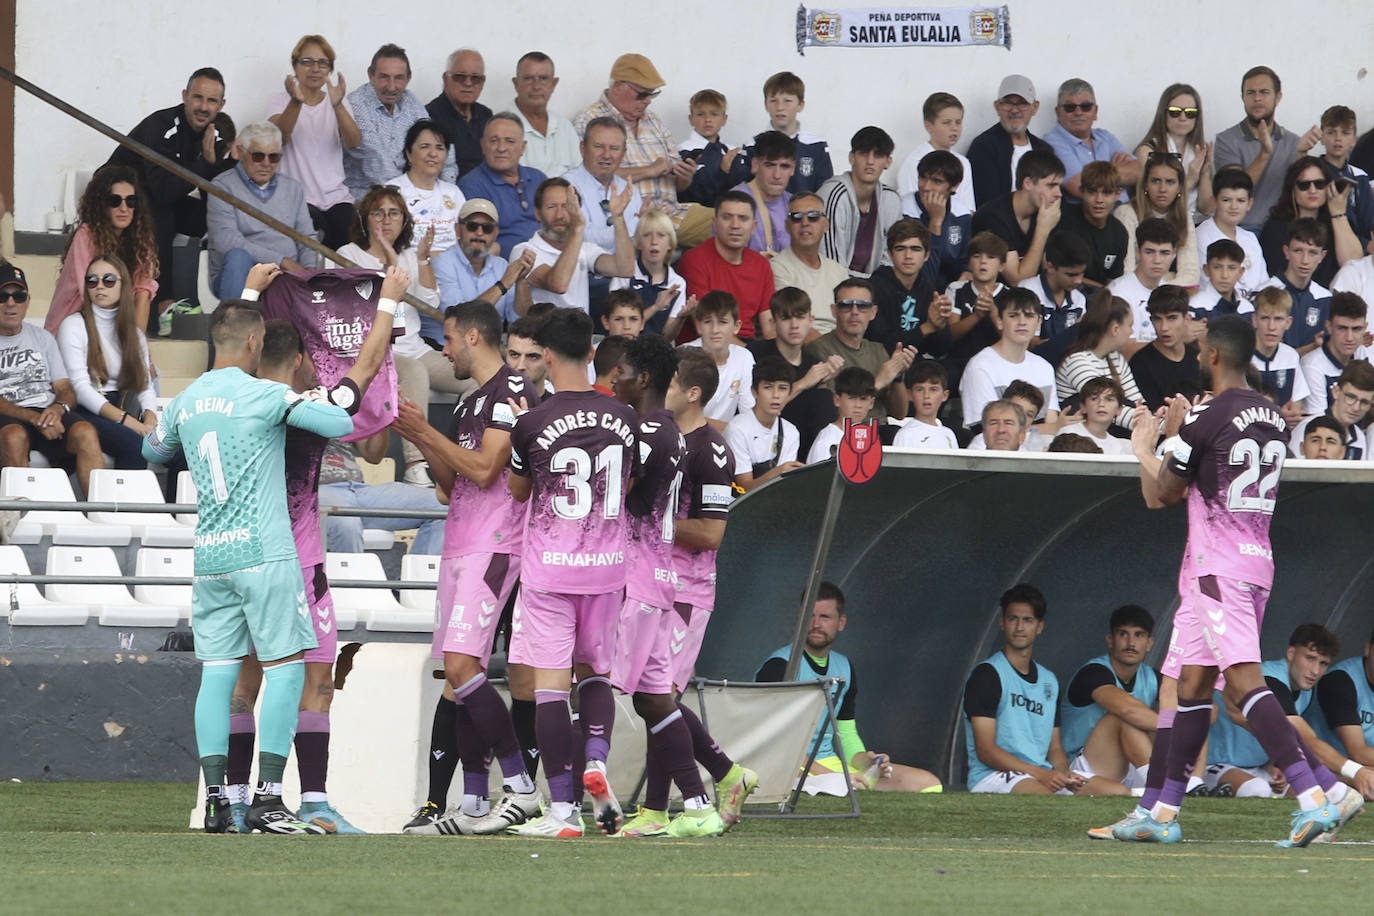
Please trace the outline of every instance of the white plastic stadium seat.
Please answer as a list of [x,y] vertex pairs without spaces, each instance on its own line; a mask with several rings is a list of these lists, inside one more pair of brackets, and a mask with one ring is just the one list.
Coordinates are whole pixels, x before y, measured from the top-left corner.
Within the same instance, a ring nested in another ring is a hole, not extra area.
[[[121,626],[176,627],[184,614],[180,607],[145,604],[135,599],[124,585],[111,583],[93,584],[49,584],[46,592],[48,599],[59,602],[88,604],[102,626]],[[51,546],[48,551],[46,567],[49,575],[122,576],[114,551],[108,547]]]
[[[0,601],[0,616],[8,616],[10,625],[64,626],[85,624],[89,615],[89,607],[84,604],[55,602],[43,597],[35,585],[29,584],[12,584],[3,588],[3,597]],[[20,575],[29,575],[30,571],[22,548],[14,545],[2,545],[0,549],[0,570]],[[11,610],[11,601],[17,602],[17,609]]]
[[[402,557],[401,566],[401,580],[438,583],[440,556],[433,555],[407,554]],[[399,600],[403,606],[416,610],[421,610],[433,613],[435,605],[436,590],[400,589]]]
[[[176,521],[172,514],[164,512],[90,512],[90,520],[105,524],[126,524],[145,547],[194,547],[194,531]],[[120,503],[164,503],[163,491],[153,470],[137,470],[94,470],[90,478],[90,501]]]
[[[197,491],[190,470],[183,470],[178,473],[175,497],[178,504],[197,504]],[[175,519],[182,524],[194,528],[198,521],[198,517],[195,513],[177,514]]]
[[[433,608],[421,611],[401,605],[389,590],[372,588],[338,588],[331,586],[339,629],[346,629],[344,611],[351,612],[356,623],[361,622],[370,630],[380,630],[410,632],[430,632],[433,628]],[[343,579],[385,581],[386,577],[379,557],[374,554],[326,553],[326,571],[330,580]]]
[[[194,569],[194,553],[193,549],[148,547],[138,549],[135,564],[135,575],[141,578],[192,577]],[[180,608],[182,620],[189,620],[191,614],[192,586],[135,584],[133,594],[137,600],[147,605],[174,606]]]
[[[77,511],[30,511],[21,519],[10,538],[14,544],[38,544],[44,536],[51,538],[53,544],[80,545],[127,545],[132,535],[130,526],[122,524],[100,524],[93,522]],[[77,502],[67,472],[60,469],[7,467],[0,470],[0,494],[5,498],[22,498],[36,501]]]
[[389,530],[363,527],[363,547],[365,551],[372,551],[387,550],[395,544],[395,533]]

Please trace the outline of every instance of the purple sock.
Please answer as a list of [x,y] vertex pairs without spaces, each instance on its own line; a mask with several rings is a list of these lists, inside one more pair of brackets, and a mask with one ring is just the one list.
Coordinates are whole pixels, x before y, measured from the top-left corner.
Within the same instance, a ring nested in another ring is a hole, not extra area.
[[[644,807],[657,811],[667,811],[671,781],[671,769],[668,761],[669,755],[665,747],[666,741],[664,734],[651,731],[646,736],[646,776],[644,800]],[[690,756],[690,734],[688,752]]]
[[1158,712],[1156,731],[1147,770],[1145,791],[1137,805],[1148,812],[1157,801],[1165,780],[1165,774],[1173,724],[1177,710],[1168,709]]
[[581,727],[579,714],[574,708],[570,715],[573,737],[571,770],[574,775],[573,784],[573,802],[580,809],[584,800],[584,790],[583,777],[586,767],[586,742]]
[[255,739],[255,719],[253,713],[239,713],[230,715],[230,730],[228,748],[228,758],[225,778],[228,785],[246,785],[249,781],[252,763]]
[[464,785],[464,794],[486,799],[489,793],[489,775],[485,772],[478,773],[465,771],[463,779]]
[[606,677],[597,676],[578,681],[578,706],[585,746],[586,759],[605,762],[608,756],[615,716],[615,703],[611,685]]
[[440,696],[436,706],[433,719],[431,741],[428,758],[428,789],[427,800],[442,809],[446,807],[449,789],[459,761],[457,742],[457,706],[453,701]]
[[1322,788],[1324,792],[1329,792],[1339,781],[1335,774],[1322,763],[1315,752],[1299,734],[1298,741],[1301,750],[1318,783]]
[[294,743],[296,751],[301,792],[326,792],[330,734],[330,719],[327,713],[300,710],[298,714],[298,725]]
[[536,730],[538,738],[538,748],[543,761],[551,798],[553,802],[574,803],[574,794],[572,766],[574,738],[568,704],[569,691],[556,690],[536,690]]
[[[455,735],[458,756],[462,764],[465,788],[467,786],[469,775],[477,775],[486,781],[488,773],[488,757],[484,739],[465,702],[459,700],[457,704]],[[485,796],[485,790],[481,794]]]
[[1285,715],[1282,707],[1267,686],[1261,686],[1247,693],[1242,699],[1239,705],[1249,724],[1251,732],[1274,764],[1282,769],[1295,795],[1299,796],[1318,786],[1318,782],[1301,749],[1296,731]]
[[532,779],[537,774],[539,761],[536,728],[536,703],[532,700],[527,700],[512,698],[511,705],[511,717],[520,747],[526,770]]
[[1179,698],[1177,710],[1171,733],[1166,761],[1165,779],[1157,802],[1176,811],[1181,807],[1188,781],[1209,731],[1211,715],[1211,696],[1192,699]]
[[526,772],[521,750],[510,715],[496,690],[482,673],[460,689],[462,702],[488,751],[500,761],[503,775],[509,779]]
[[695,760],[707,769],[713,780],[719,782],[727,776],[734,765],[733,760],[726,755],[714,741],[697,715],[679,701],[677,707],[690,732]]
[[650,735],[658,739],[661,754],[673,780],[677,785],[684,799],[706,797],[707,793],[694,758],[691,732],[679,710],[675,711],[649,729]]

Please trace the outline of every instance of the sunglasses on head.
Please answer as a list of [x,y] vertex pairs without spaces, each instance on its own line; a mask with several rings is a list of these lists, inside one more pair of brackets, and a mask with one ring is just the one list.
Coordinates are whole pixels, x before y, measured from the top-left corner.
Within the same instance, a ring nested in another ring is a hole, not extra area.
[[1080,111],[1087,114],[1096,108],[1096,102],[1083,102],[1081,103],[1061,103],[1059,107],[1063,111],[1067,113],[1072,113]]
[[800,223],[804,220],[808,222],[817,222],[824,217],[823,211],[813,210],[807,211],[791,211],[786,215],[789,221],[795,223]]
[[463,222],[463,226],[471,233],[492,233],[496,231],[496,224],[486,221],[469,219]]
[[114,209],[122,205],[132,209],[136,208],[138,204],[138,198],[137,194],[132,194],[125,196],[112,193],[107,196],[105,201],[108,208]]
[[102,286],[106,288],[112,288],[118,284],[120,279],[119,276],[113,273],[108,273],[101,275],[87,275],[85,279],[85,284],[88,289],[94,289],[98,286]]
[[27,302],[29,298],[29,293],[24,290],[0,290],[0,303],[11,299],[17,304],[23,304]]
[[256,150],[248,152],[250,159],[255,163],[261,164],[265,161],[275,164],[279,163],[282,157],[282,153],[278,151],[270,153]]
[[1295,183],[1296,188],[1303,191],[1306,191],[1314,189],[1319,190],[1325,190],[1330,183],[1329,179],[1323,178],[1318,179],[1298,180]]
[[1167,115],[1171,117],[1184,117],[1190,120],[1196,120],[1199,114],[1199,109],[1195,107],[1189,107],[1169,106],[1166,110]]
[[1169,151],[1153,151],[1147,157],[1147,161],[1152,162],[1158,162],[1181,161],[1182,157],[1180,153]]

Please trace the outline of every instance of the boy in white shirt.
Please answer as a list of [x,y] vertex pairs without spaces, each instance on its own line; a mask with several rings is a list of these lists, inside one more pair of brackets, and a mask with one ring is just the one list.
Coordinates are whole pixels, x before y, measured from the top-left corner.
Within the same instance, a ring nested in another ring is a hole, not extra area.
[[1129,440],[1109,436],[1108,430],[1120,411],[1124,396],[1120,383],[1108,376],[1100,376],[1086,382],[1080,393],[1083,417],[1080,422],[1064,426],[1059,429],[1058,435],[1074,434],[1086,437],[1097,444],[1105,455],[1132,455],[1132,448]]
[[954,192],[951,202],[951,214],[958,215],[972,213],[975,207],[971,163],[966,157],[954,151],[962,133],[963,106],[958,98],[948,92],[935,92],[926,99],[922,107],[924,125],[929,141],[916,149],[902,162],[898,177],[898,189],[904,200],[917,193],[918,167],[921,158],[935,150],[944,150],[956,156],[963,167],[965,179]]
[[862,423],[873,408],[876,398],[876,384],[874,376],[868,370],[852,366],[841,370],[835,378],[834,389],[834,400],[838,415],[836,421],[819,432],[807,456],[806,464],[821,462],[831,458],[843,437],[846,419],[858,423]]
[[755,403],[751,410],[743,410],[726,424],[724,437],[734,459],[734,482],[740,489],[747,491],[783,473],[804,466],[798,459],[799,435],[796,426],[779,416],[790,399],[794,369],[780,356],[766,356],[755,363],[752,373],[752,392]]
[[1132,337],[1134,342],[1122,350],[1127,359],[1143,346],[1154,339],[1154,331],[1148,314],[1148,303],[1151,292],[1160,285],[1163,277],[1169,270],[1174,259],[1179,241],[1176,231],[1165,219],[1154,218],[1142,221],[1136,229],[1137,263],[1135,270],[1112,281],[1108,286],[1113,295],[1122,298],[1131,306],[1133,315]]
[[[1200,255],[1204,260],[1212,244],[1221,239],[1229,240],[1239,245],[1243,253],[1240,276],[1237,283],[1241,296],[1248,299],[1268,280],[1267,266],[1257,235],[1240,225],[1253,207],[1253,182],[1249,174],[1239,167],[1227,167],[1218,171],[1212,180],[1215,200],[1215,213],[1196,228],[1195,233]],[[1199,292],[1205,292],[1209,283],[1209,279],[1203,279]]]
[[1329,409],[1331,392],[1347,365],[1353,360],[1369,361],[1371,351],[1363,345],[1368,328],[1366,306],[1363,300],[1351,293],[1335,293],[1331,299],[1329,316],[1325,324],[1326,338],[1322,345],[1301,356],[1300,365],[1310,394],[1302,403],[1304,415],[1325,414]]
[[1242,277],[1246,255],[1241,246],[1228,238],[1220,238],[1206,247],[1202,270],[1204,281],[1197,292],[1189,298],[1189,316],[1194,320],[1206,320],[1211,317],[1230,314],[1247,315],[1253,311],[1253,304],[1238,290],[1238,284]]
[[959,444],[954,432],[941,423],[938,415],[941,407],[949,398],[948,374],[939,362],[929,359],[918,359],[907,372],[904,380],[916,416],[905,421],[894,437],[893,445],[898,447],[934,449],[939,448],[957,449]]
[[1044,359],[1027,351],[1038,334],[1041,323],[1041,311],[1038,299],[1031,290],[1010,287],[997,296],[995,302],[1001,336],[998,342],[984,349],[969,360],[960,383],[965,425],[969,427],[979,424],[984,404],[1001,397],[1012,380],[1023,380],[1037,387],[1045,396],[1043,415],[1047,432],[1058,428],[1059,404],[1053,367]]
[[701,298],[695,312],[696,325],[702,336],[684,346],[700,346],[715,361],[719,374],[719,382],[716,392],[703,409],[707,420],[715,429],[723,432],[727,424],[737,413],[751,409],[755,404],[750,385],[755,358],[746,348],[735,343],[741,325],[737,300],[730,293],[714,290]]
[[1254,322],[1256,330],[1256,350],[1251,362],[1260,375],[1262,382],[1274,391],[1274,397],[1291,431],[1302,420],[1303,402],[1310,394],[1306,380],[1301,370],[1299,353],[1282,340],[1292,322],[1291,297],[1283,288],[1271,287],[1259,291],[1254,298]]

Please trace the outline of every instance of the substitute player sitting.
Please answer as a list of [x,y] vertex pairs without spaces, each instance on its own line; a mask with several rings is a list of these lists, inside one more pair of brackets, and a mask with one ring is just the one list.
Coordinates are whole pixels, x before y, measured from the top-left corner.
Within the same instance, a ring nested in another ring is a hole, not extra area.
[[301,821],[282,804],[282,777],[290,749],[305,677],[303,654],[317,645],[287,509],[284,449],[287,424],[330,439],[352,432],[352,420],[342,407],[304,399],[285,384],[255,377],[263,348],[264,326],[261,314],[250,304],[230,299],[215,310],[210,331],[216,350],[215,365],[174,399],[142,445],[145,459],[165,463],[183,450],[198,492],[191,619],[197,656],[204,663],[194,716],[197,746],[207,790],[205,831],[235,833],[225,786],[231,697],[242,661],[254,647],[264,668],[259,784],[245,823],[265,833],[324,833],[324,828]]
[[[505,364],[500,348],[501,318],[493,305],[477,300],[451,306],[444,315],[445,354],[457,379],[473,379],[479,387],[456,408],[452,438],[429,426],[424,406],[403,400],[394,428],[422,451],[434,475],[439,499],[449,504],[440,569],[432,657],[445,661],[445,699],[455,704],[456,745],[464,772],[464,799],[456,812],[444,813],[443,799],[430,798],[404,830],[409,833],[454,834],[493,834],[539,814],[541,798],[527,772],[511,717],[486,675],[499,617],[519,578],[525,506],[513,498],[506,484],[515,414],[510,402],[537,400],[532,384]],[[494,808],[488,800],[489,761],[495,756],[502,769],[505,794]],[[441,703],[435,714],[437,724],[447,708]]]
[[585,311],[555,308],[536,332],[556,393],[527,411],[523,402],[512,432],[509,489],[518,502],[530,501],[522,551],[520,586],[515,605],[509,661],[535,668],[536,731],[552,801],[544,816],[511,829],[526,837],[582,836],[582,826],[574,805],[574,735],[569,712],[570,670],[576,665],[579,684],[579,708],[587,760],[582,780],[596,807],[597,821],[606,833],[615,833],[623,817],[604,773],[615,709],[608,676],[626,579],[625,493],[636,464],[638,419],[629,407],[592,389],[586,378],[593,324]]
[[[882,791],[941,792],[942,787],[938,777],[924,769],[892,763],[889,755],[868,750],[859,735],[856,722],[857,676],[851,660],[831,647],[847,623],[844,594],[836,584],[822,581],[818,590],[797,679],[805,681],[828,676],[843,679],[835,697],[836,719],[834,730],[825,721],[818,725],[815,741],[820,743],[804,787],[813,794],[847,795],[841,760],[842,753],[848,766],[849,784],[855,788]],[[757,671],[755,680],[761,682],[783,682],[792,647],[787,645],[774,652]],[[839,733],[839,746],[834,741],[833,730]]]
[[1122,823],[1113,832],[1120,840],[1174,843],[1182,840],[1178,821],[1187,775],[1208,735],[1212,711],[1211,693],[1219,671],[1225,671],[1225,698],[1239,709],[1269,760],[1282,770],[1300,805],[1284,845],[1305,846],[1322,833],[1337,829],[1343,821],[1342,798],[1349,795],[1300,737],[1262,676],[1259,650],[1260,626],[1275,571],[1269,529],[1282,465],[1287,455],[1288,425],[1273,403],[1247,387],[1245,374],[1255,350],[1255,331],[1244,319],[1226,315],[1209,321],[1198,356],[1204,384],[1214,396],[1191,409],[1181,397],[1171,401],[1165,421],[1164,458],[1156,457],[1157,424],[1147,408],[1138,408],[1133,424],[1132,446],[1141,464],[1141,488],[1147,506],[1154,509],[1188,500],[1189,536],[1179,580],[1182,592],[1163,675],[1177,678],[1177,711],[1167,735],[1161,727],[1152,752],[1151,771],[1163,761],[1166,777],[1158,793],[1147,792],[1140,803],[1150,814],[1132,824]]
[[1087,780],[1097,775],[1112,782],[1111,794],[1127,794],[1133,789],[1142,788],[1157,720],[1158,672],[1142,662],[1152,646],[1153,617],[1139,605],[1125,605],[1112,612],[1106,639],[1108,652],[1083,664],[1071,678],[1060,707],[1061,735],[1071,770]]

